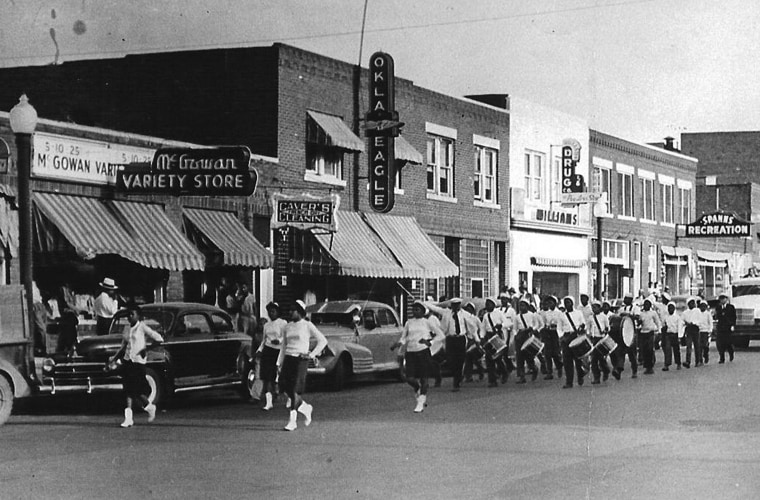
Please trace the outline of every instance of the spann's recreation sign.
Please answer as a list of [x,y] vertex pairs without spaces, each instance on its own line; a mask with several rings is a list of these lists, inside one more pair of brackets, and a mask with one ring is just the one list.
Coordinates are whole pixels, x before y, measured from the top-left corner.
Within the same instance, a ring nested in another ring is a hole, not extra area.
[[127,165],[117,173],[117,190],[131,194],[160,193],[176,195],[218,196],[250,196],[254,192],[257,181],[257,172],[249,166],[251,154],[247,146],[221,146],[210,148],[163,148],[156,151],[149,166],[139,165]]
[[749,237],[752,233],[752,223],[740,219],[735,215],[731,213],[727,213],[717,212],[718,213],[705,214],[700,217],[696,222],[684,225],[685,231],[684,237]]

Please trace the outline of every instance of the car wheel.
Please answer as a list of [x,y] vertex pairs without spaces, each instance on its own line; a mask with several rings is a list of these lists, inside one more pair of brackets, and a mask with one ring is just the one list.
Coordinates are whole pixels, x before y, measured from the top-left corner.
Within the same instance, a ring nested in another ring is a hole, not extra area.
[[146,378],[149,389],[148,399],[149,403],[160,406],[164,403],[165,391],[165,385],[162,378],[151,368],[146,368]]
[[4,375],[0,375],[0,425],[4,424],[10,416],[14,400],[13,388]]
[[242,382],[239,394],[243,400],[251,400],[258,401],[261,396],[261,392],[263,388],[263,383],[258,374],[255,365],[251,364],[244,372],[241,382]]
[[346,361],[344,358],[339,358],[336,363],[331,374],[331,387],[333,391],[340,391],[344,389],[346,385],[348,376],[348,369]]

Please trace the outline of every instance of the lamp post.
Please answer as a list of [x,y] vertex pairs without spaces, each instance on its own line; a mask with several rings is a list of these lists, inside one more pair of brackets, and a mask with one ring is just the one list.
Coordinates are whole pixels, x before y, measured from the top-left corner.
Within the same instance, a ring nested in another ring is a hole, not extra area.
[[609,216],[606,199],[606,193],[602,193],[602,195],[596,202],[593,207],[594,215],[596,217],[597,231],[596,254],[596,284],[595,295],[598,300],[602,300],[604,274],[603,261],[603,219]]
[[31,162],[32,156],[31,139],[36,127],[38,118],[37,113],[33,106],[29,103],[25,94],[20,97],[19,102],[10,110],[10,126],[15,136],[17,155],[18,196],[19,214],[19,254],[20,282],[25,288],[28,318],[31,320],[33,302],[32,297],[32,260],[33,256],[32,239],[32,193],[30,181],[31,175]]

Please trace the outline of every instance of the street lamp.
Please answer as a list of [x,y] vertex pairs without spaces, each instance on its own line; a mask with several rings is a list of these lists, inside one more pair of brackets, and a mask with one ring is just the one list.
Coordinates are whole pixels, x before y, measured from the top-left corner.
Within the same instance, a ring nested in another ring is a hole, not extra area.
[[598,300],[602,300],[604,274],[603,261],[603,241],[602,222],[603,218],[608,217],[609,213],[607,207],[606,193],[602,193],[600,197],[595,203],[593,207],[594,215],[596,217],[597,229],[596,262],[596,284],[595,295]]
[[10,126],[15,136],[17,155],[18,196],[19,216],[19,255],[20,281],[25,290],[28,316],[31,327],[32,310],[32,251],[32,194],[30,181],[31,175],[31,160],[32,156],[31,139],[37,124],[38,115],[33,106],[29,104],[27,96],[23,94],[16,105],[10,110]]

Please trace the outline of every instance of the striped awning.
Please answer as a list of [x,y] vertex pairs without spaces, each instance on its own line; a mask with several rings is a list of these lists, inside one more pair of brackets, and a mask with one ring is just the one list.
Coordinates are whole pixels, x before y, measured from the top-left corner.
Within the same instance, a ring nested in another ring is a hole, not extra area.
[[696,250],[697,256],[700,260],[715,262],[725,263],[731,259],[731,254],[723,252],[719,252],[703,250]]
[[[406,277],[406,272],[398,263],[388,249],[372,231],[357,212],[340,211],[336,215],[339,230],[335,233],[321,233],[311,229],[311,233],[323,252],[311,252],[309,260],[299,259],[291,260],[291,269],[306,269],[310,263],[312,268],[312,274],[321,274],[325,271],[344,276],[383,278],[401,278]],[[315,255],[320,261],[320,267],[316,268],[313,263]],[[330,257],[325,260],[325,253]]]
[[402,136],[395,137],[395,159],[419,165],[423,163],[423,155],[418,151]]
[[557,258],[535,257],[531,257],[531,264],[535,266],[544,267],[554,267],[577,268],[581,268],[587,266],[587,261],[583,259],[567,259]]
[[329,145],[352,151],[364,152],[365,148],[364,142],[361,138],[357,137],[340,117],[325,114],[314,111],[307,111],[308,116],[320,127],[327,137]]
[[[274,260],[273,254],[262,245],[231,212],[198,209],[192,208],[183,208],[183,215],[196,230],[201,232],[209,241],[214,251],[221,253],[221,264],[231,266],[240,266],[262,268],[273,268]],[[207,245],[203,245],[202,252],[210,250]],[[187,231],[189,237],[191,231]]]
[[[101,200],[92,198],[45,193],[34,193],[34,208],[54,225],[81,258],[88,260],[100,255],[117,255],[149,268],[172,270],[204,270],[204,257],[182,234],[170,221],[160,205],[123,201]],[[45,238],[37,238],[42,245]]]
[[369,214],[363,214],[369,225],[388,247],[403,269],[405,278],[431,279],[449,277],[459,275],[459,269],[432,240],[419,225],[413,217],[392,216],[380,214]]
[[663,245],[660,247],[663,254],[672,257],[678,257],[676,258],[685,257],[690,257],[692,252],[690,248],[682,247],[676,247]]

